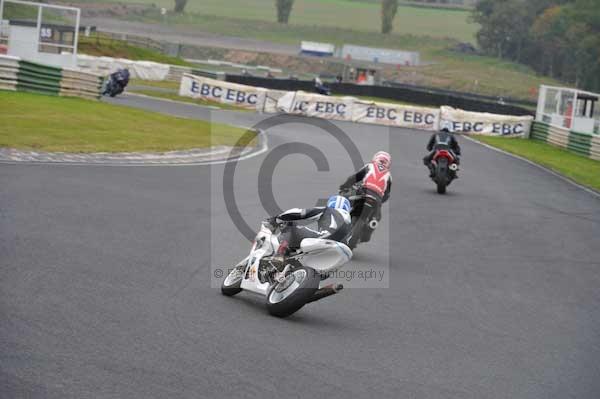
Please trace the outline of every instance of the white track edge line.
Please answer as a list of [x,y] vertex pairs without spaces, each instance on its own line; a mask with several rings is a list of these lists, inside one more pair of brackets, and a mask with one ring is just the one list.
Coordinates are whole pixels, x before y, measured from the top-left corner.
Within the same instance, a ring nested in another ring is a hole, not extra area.
[[178,163],[148,163],[144,164],[110,163],[97,163],[75,162],[54,162],[18,161],[0,160],[0,164],[11,165],[26,165],[33,166],[37,165],[54,166],[82,166],[105,167],[176,167],[197,166],[218,165],[232,162],[243,161],[265,153],[268,149],[268,137],[266,132],[262,131],[258,134],[261,138],[260,143],[261,141],[260,149],[253,151],[248,154],[230,159],[229,158],[212,161],[194,162],[176,164]]

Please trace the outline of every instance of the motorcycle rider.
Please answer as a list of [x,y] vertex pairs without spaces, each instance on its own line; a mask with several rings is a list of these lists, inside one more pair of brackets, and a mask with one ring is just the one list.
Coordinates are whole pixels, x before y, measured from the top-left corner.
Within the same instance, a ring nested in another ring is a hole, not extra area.
[[130,73],[128,69],[124,68],[125,69],[120,69],[115,72],[111,75],[116,82],[123,88],[125,88],[129,82],[130,77]]
[[[127,68],[123,69],[119,69],[113,73],[109,77],[109,82],[118,87],[114,92],[114,95],[121,94],[124,90],[127,85],[128,85],[130,77],[130,71]],[[103,94],[110,94],[111,88],[110,89],[111,84],[108,84]]]
[[426,147],[430,153],[423,158],[423,162],[430,170],[430,177],[433,177],[434,173],[432,162],[433,157],[438,149],[448,149],[454,158],[454,162],[458,165],[460,164],[461,149],[454,135],[449,128],[448,125],[443,125],[440,131],[433,134],[430,139]]
[[323,95],[330,95],[331,93],[330,88],[323,83],[319,76],[316,76],[313,80],[315,91],[317,93]]
[[[306,238],[316,238],[327,239],[345,243],[349,237],[351,230],[350,203],[348,199],[339,195],[334,195],[329,198],[326,207],[316,207],[304,209],[296,208],[290,209],[276,216],[266,219],[273,229],[283,224],[281,242],[287,241],[287,247],[290,249],[298,249],[302,240]],[[308,223],[313,221],[317,221],[317,231],[306,226],[298,225],[297,222]]]
[[373,156],[372,161],[363,166],[359,171],[352,175],[340,186],[340,190],[345,190],[358,183],[370,194],[381,200],[380,203],[385,203],[389,198],[391,190],[392,178],[390,171],[391,163],[391,158],[390,154],[384,151],[379,151]]

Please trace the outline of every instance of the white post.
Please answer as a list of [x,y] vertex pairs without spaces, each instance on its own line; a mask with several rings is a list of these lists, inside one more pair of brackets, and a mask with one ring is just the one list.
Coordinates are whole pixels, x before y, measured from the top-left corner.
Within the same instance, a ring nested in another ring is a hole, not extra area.
[[77,64],[77,56],[78,40],[79,32],[80,18],[80,14],[81,10],[77,8],[76,15],[76,24],[74,36],[73,51],[73,56],[75,64],[76,66]]
[[537,121],[541,121],[543,120],[543,116],[546,98],[546,95],[547,89],[545,85],[541,85],[539,89],[538,98],[537,108],[536,113],[536,119]]
[[569,130],[573,130],[573,126],[575,121],[576,109],[577,105],[578,91],[576,90],[574,90],[574,94],[573,95],[571,111],[570,120],[570,125]]
[[4,4],[4,0],[0,0],[0,23],[2,22],[3,18]]
[[40,50],[40,44],[41,30],[41,26],[43,7],[41,6],[39,6],[38,10],[37,29],[37,39],[36,37],[37,45],[37,51],[39,54]]

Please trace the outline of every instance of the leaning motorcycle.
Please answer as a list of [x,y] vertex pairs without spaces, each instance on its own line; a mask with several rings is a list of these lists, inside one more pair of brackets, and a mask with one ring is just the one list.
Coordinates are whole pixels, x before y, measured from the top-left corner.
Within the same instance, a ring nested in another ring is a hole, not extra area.
[[359,243],[370,241],[371,235],[379,225],[380,200],[363,189],[360,184],[355,184],[347,189],[340,189],[339,194],[345,197],[350,201],[351,207],[352,234],[348,242],[348,245],[353,251]]
[[127,83],[120,82],[111,75],[105,80],[102,95],[109,95],[110,97],[114,97],[122,93],[127,85]]
[[335,241],[317,238],[306,238],[302,240],[298,249],[290,250],[285,240],[280,240],[282,230],[286,224],[274,227],[267,222],[263,222],[255,238],[249,255],[229,271],[221,286],[222,293],[227,296],[232,296],[244,291],[255,293],[265,297],[267,310],[272,315],[279,317],[286,317],[294,313],[307,304],[335,294],[344,288],[341,284],[321,286],[330,273],[338,269],[352,258],[352,252],[345,244]]
[[438,149],[434,154],[431,162],[432,174],[431,178],[436,184],[438,194],[445,194],[447,187],[456,177],[456,172],[459,170],[454,155],[449,151],[445,149]]

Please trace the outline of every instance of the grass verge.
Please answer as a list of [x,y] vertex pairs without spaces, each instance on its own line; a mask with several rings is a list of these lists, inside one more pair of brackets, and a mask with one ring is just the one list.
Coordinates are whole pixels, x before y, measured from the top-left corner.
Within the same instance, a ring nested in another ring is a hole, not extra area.
[[0,147],[53,152],[89,153],[94,152],[160,152],[196,148],[204,148],[216,145],[233,145],[245,134],[245,129],[203,121],[186,119],[88,100],[56,97],[25,93],[0,92],[0,121]]
[[117,58],[125,58],[131,60],[137,60],[150,61],[167,64],[183,66],[191,66],[193,65],[179,58],[168,56],[154,50],[128,44],[127,42],[110,38],[102,35],[96,35],[88,37],[81,36],[77,51],[81,53],[94,56],[107,56]]
[[[348,0],[295,0],[289,21],[290,25],[298,25],[311,26],[313,30],[322,28],[345,29],[351,28],[360,32],[379,32],[381,24],[381,2],[368,2]],[[175,15],[171,12],[174,4],[172,0],[112,0],[117,3],[144,4],[154,7],[157,21],[174,17],[200,23],[208,23],[212,24],[212,20],[223,18],[239,19],[255,25],[262,23],[276,23],[276,9],[274,1],[258,0],[214,0],[188,1],[185,15]],[[402,34],[412,34],[419,31],[432,37],[450,37],[457,40],[473,42],[478,25],[469,21],[470,12],[466,10],[415,7],[400,5],[393,22],[394,26],[393,31]],[[232,36],[231,28],[238,30],[236,26],[223,26],[219,29]],[[159,11],[162,6],[168,10],[167,16],[162,16]]]
[[[200,2],[189,2],[183,14],[172,14],[173,0],[110,0],[116,3],[145,3],[150,7],[141,14],[128,15],[124,18],[156,24],[163,24],[222,35],[253,38],[261,40],[298,45],[301,40],[307,40],[332,43],[336,45],[351,44],[416,51],[420,52],[424,66],[389,69],[385,74],[386,79],[419,85],[490,95],[536,100],[539,84],[562,85],[558,81],[537,74],[528,67],[490,57],[460,54],[449,50],[459,42],[475,42],[475,34],[480,26],[469,21],[470,11],[462,10],[401,6],[395,19],[393,32],[386,35],[379,33],[380,21],[380,5],[378,1],[336,0],[296,0],[289,24],[277,24],[274,3],[263,0],[229,0],[226,4],[219,0],[208,0]],[[278,65],[278,55],[272,55],[272,60],[262,58],[259,64],[277,66],[292,70],[304,67],[297,64]],[[160,6],[170,11],[165,15],[160,14]],[[223,55],[204,56],[208,58],[229,58]],[[78,0],[83,3],[92,0]]]
[[[557,80],[538,75],[530,67],[491,57],[475,55],[466,55],[448,50],[458,43],[456,38],[425,36],[431,32],[423,29],[416,29],[408,33],[395,32],[387,35],[372,31],[363,31],[340,27],[301,25],[293,24],[285,25],[264,21],[253,21],[248,19],[212,16],[188,13],[180,16],[172,16],[162,20],[148,14],[142,21],[156,23],[160,21],[178,27],[196,28],[200,31],[240,37],[250,37],[261,40],[289,44],[299,45],[300,40],[306,40],[332,43],[336,45],[350,44],[397,49],[420,52],[423,65],[418,67],[410,67],[394,68],[386,73],[386,78],[426,86],[491,95],[505,96],[535,100],[537,96],[537,90],[540,84],[561,85]],[[270,60],[264,59],[264,65],[271,65]],[[272,60],[276,63],[278,57],[274,54]]]
[[537,163],[563,175],[573,180],[578,183],[596,190],[600,192],[600,161],[593,160],[573,153],[567,150],[550,145],[539,141],[517,138],[513,138],[482,136],[471,136],[475,139],[495,147],[525,158]]
[[129,87],[134,86],[140,86],[157,88],[164,89],[170,89],[178,91],[180,86],[180,81],[154,81],[138,79],[131,79],[128,85]]

